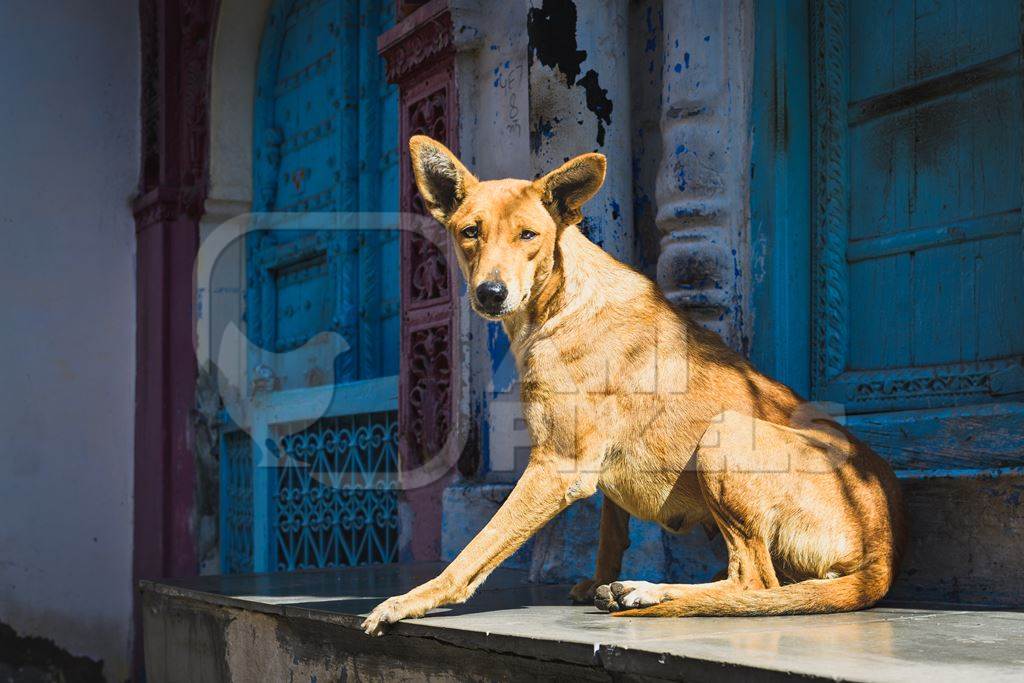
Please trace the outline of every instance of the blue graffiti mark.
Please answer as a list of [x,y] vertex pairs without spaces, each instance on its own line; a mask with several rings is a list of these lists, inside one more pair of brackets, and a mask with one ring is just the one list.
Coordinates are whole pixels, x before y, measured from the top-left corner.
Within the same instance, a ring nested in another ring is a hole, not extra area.
[[682,64],[677,62],[674,67],[674,71],[677,73],[681,73],[682,69]]
[[508,60],[504,62],[503,67],[503,68],[508,69],[510,65],[510,61]]
[[703,40],[704,40],[705,43],[710,42],[711,35],[706,35]]
[[612,220],[618,220],[620,213],[620,206],[616,200],[612,199],[610,202],[610,206],[612,210]]
[[501,323],[495,322],[489,322],[487,328],[487,344],[490,357],[493,386],[493,397],[505,392],[510,389],[515,380],[514,363],[507,362],[510,349],[510,344],[508,338],[504,333]]
[[685,68],[689,69],[690,57],[690,53],[688,52],[684,52],[684,62]]
[[498,50],[498,46],[495,44],[491,44],[490,46],[490,50],[493,51],[494,51]]
[[688,150],[686,146],[682,144],[678,144],[675,150],[675,155],[680,155],[686,153]]
[[677,167],[677,186],[680,191],[685,191],[687,186],[685,170],[684,164],[680,161]]
[[675,48],[679,48],[679,41],[677,37],[674,42],[674,44]]

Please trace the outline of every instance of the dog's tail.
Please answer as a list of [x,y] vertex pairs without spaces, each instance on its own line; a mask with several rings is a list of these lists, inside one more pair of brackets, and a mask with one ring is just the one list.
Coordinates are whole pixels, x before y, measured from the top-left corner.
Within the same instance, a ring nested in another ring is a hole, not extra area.
[[773,616],[830,613],[854,611],[872,606],[888,592],[893,572],[887,568],[875,565],[834,579],[813,579],[768,589],[743,591],[726,585],[694,590],[692,594],[651,606],[612,613],[617,617],[720,616]]

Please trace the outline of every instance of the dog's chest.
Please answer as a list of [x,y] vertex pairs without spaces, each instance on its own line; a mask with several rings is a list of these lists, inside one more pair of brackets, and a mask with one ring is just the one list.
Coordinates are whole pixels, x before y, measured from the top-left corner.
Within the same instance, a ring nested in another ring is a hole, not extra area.
[[613,502],[632,516],[639,519],[655,521],[672,532],[684,531],[707,516],[707,511],[697,491],[696,477],[693,472],[668,470],[655,464],[656,460],[643,452],[635,449],[627,452],[619,451],[612,452],[606,459],[599,481],[599,487]]

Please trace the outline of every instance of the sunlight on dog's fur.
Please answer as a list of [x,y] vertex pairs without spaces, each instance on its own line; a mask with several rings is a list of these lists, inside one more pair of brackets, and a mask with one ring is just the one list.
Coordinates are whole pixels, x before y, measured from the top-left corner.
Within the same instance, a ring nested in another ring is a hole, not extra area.
[[[897,481],[888,465],[865,445],[787,387],[763,375],[711,333],[673,309],[650,280],[612,257],[580,233],[581,208],[602,186],[606,163],[602,154],[584,154],[537,180],[478,181],[447,148],[425,136],[410,139],[414,176],[427,209],[451,234],[474,309],[489,319],[500,320],[510,339],[521,381],[524,412],[533,445],[529,463],[509,497],[485,527],[437,578],[379,605],[362,624],[367,633],[381,635],[387,624],[469,598],[490,572],[568,505],[601,489],[604,496],[595,575],[574,586],[571,596],[622,616],[777,615],[851,611],[872,605],[889,590],[905,540],[903,508]],[[725,579],[697,586],[618,581],[631,516],[652,521],[677,534],[700,524],[717,527],[727,543],[729,560]]]

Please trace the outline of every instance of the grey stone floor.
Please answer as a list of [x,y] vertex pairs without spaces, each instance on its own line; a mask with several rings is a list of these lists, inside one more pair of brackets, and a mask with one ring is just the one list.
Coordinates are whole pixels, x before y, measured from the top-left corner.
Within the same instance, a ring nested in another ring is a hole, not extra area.
[[[425,636],[485,653],[503,652],[536,659],[578,663],[616,671],[667,678],[687,677],[687,673],[707,672],[709,663],[728,666],[740,679],[777,678],[781,675],[856,681],[1024,681],[1024,611],[996,610],[958,606],[904,606],[889,604],[858,613],[797,617],[646,619],[612,618],[590,606],[572,606],[567,599],[568,587],[527,585],[524,573],[499,569],[466,605],[436,610],[426,617],[397,624],[395,634]],[[420,564],[273,575],[207,577],[180,582],[144,583],[143,590],[298,618],[325,620],[352,629],[379,600],[397,594],[437,574],[442,564]]]

